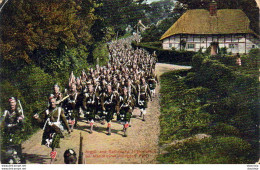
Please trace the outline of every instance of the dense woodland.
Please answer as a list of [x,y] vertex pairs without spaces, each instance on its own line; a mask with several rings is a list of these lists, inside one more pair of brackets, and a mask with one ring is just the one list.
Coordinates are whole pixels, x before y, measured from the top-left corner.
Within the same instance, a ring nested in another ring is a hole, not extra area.
[[[24,127],[26,134],[19,137],[24,140],[37,129],[32,120],[32,116],[36,111],[40,111],[47,106],[47,98],[52,91],[52,87],[56,82],[63,87],[67,86],[69,75],[72,70],[76,75],[83,69],[87,69],[97,64],[105,64],[108,59],[108,53],[106,43],[122,36],[136,31],[136,24],[140,19],[149,28],[142,35],[144,42],[158,41],[161,35],[188,9],[201,8],[208,9],[209,0],[204,0],[199,3],[195,0],[178,0],[174,2],[170,0],[163,0],[149,4],[142,0],[14,0],[10,0],[3,8],[0,14],[0,30],[1,34],[0,43],[1,52],[0,63],[0,112],[7,108],[9,97],[13,96],[21,100],[25,113],[26,123]],[[158,159],[160,163],[252,163],[256,154],[254,148],[256,144],[255,138],[256,132],[253,126],[256,122],[257,98],[256,92],[257,83],[255,73],[256,66],[250,62],[241,68],[233,66],[227,66],[217,59],[208,58],[202,54],[198,54],[192,60],[193,70],[168,73],[162,76],[162,107],[160,144],[168,143],[173,140],[186,138],[198,133],[208,133],[214,137],[202,141],[189,143],[167,148],[169,154],[161,155]],[[218,8],[235,8],[242,9],[247,15],[251,21],[251,28],[258,33],[258,9],[254,0],[218,0]],[[244,59],[248,61],[259,56],[257,50],[249,57],[244,55]],[[229,155],[235,152],[228,152],[235,149],[238,155]],[[129,25],[132,31],[125,31]],[[180,156],[189,156],[184,159]],[[217,68],[220,72],[214,72]],[[219,146],[213,148],[213,144]]]

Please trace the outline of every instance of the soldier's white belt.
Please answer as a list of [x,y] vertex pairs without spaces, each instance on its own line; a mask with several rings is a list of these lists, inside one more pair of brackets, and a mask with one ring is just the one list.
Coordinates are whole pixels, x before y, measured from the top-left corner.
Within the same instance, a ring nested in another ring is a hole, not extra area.
[[144,102],[146,101],[139,101],[138,104],[140,105],[144,105]]
[[48,125],[52,126],[53,125],[57,125],[55,126],[60,127],[61,123],[59,122],[50,122],[49,120]]
[[104,102],[104,104],[112,104],[112,102],[106,102],[108,101]]

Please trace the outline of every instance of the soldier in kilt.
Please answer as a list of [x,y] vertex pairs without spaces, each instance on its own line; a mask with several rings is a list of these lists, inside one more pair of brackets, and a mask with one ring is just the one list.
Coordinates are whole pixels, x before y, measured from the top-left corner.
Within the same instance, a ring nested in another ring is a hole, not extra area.
[[97,107],[97,101],[96,92],[95,94],[93,86],[94,85],[90,84],[88,86],[88,91],[89,92],[85,93],[83,101],[83,109],[85,114],[85,118],[90,122],[90,133],[93,133],[93,129],[95,117],[97,110],[96,111]]
[[[98,88],[98,92],[99,94],[97,96],[98,100],[97,98],[98,101],[97,106],[97,113],[100,118],[102,126],[103,125],[105,124],[106,113],[104,113],[101,103],[101,98],[104,92],[105,94],[107,87],[107,83],[105,79],[105,78],[104,76],[101,80],[100,86]],[[104,67],[99,68],[101,69]],[[105,71],[104,69],[103,71]]]
[[57,107],[56,103],[56,99],[50,96],[49,101],[50,105],[48,109],[38,115],[39,114],[35,114],[34,117],[38,122],[39,123],[43,125],[43,131],[44,129],[42,140],[42,145],[46,145],[46,146],[51,148],[52,150],[50,154],[51,158],[51,162],[49,163],[53,163],[56,157],[57,153],[55,149],[60,147],[60,138],[64,137],[62,133],[63,128],[61,123],[65,123],[64,124],[68,132],[69,133],[70,133],[70,129],[65,116],[64,111],[61,107]]
[[151,72],[148,77],[148,81],[149,87],[151,91],[151,96],[154,97],[155,97],[155,89],[158,82],[157,75],[156,77],[155,72],[153,68],[151,71]]
[[138,105],[141,111],[140,117],[142,117],[142,120],[145,121],[145,118],[146,110],[149,98],[151,98],[152,101],[150,89],[147,83],[146,82],[144,77],[142,77],[142,79],[141,83],[138,87]]
[[108,135],[111,135],[111,121],[116,110],[116,108],[119,104],[119,98],[118,94],[113,92],[112,90],[112,86],[111,85],[107,85],[107,92],[102,94],[101,100],[101,104],[103,112],[103,113],[108,124],[107,125]]
[[77,109],[78,103],[78,98],[79,94],[76,89],[76,84],[74,83],[72,83],[70,87],[69,94],[68,92],[69,97],[65,100],[64,105],[65,111],[65,115],[67,119],[68,123],[71,128],[71,131],[73,131],[74,127],[77,123],[77,121],[79,117],[78,112],[78,107]]
[[121,95],[120,98],[120,111],[118,115],[118,119],[123,125],[123,129],[124,135],[122,136],[127,137],[127,130],[129,126],[129,124],[132,114],[132,105],[133,99],[132,101],[132,96],[128,94],[127,88],[124,88],[123,93],[122,97]]
[[10,97],[12,98],[9,98],[9,105],[10,105],[9,109],[5,110],[2,119],[1,127],[3,128],[3,132],[1,135],[3,144],[1,150],[3,152],[1,155],[1,162],[5,164],[15,164],[26,163],[24,162],[23,161],[21,143],[21,139],[18,135],[22,133],[23,128],[23,124],[24,118],[23,109],[19,100],[16,100],[14,97]]

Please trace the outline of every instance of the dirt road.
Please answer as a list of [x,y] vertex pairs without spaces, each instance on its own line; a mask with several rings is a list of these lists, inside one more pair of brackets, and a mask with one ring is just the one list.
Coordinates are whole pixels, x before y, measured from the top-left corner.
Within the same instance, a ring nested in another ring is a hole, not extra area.
[[[57,149],[58,153],[55,164],[63,164],[63,154],[65,150],[70,148],[75,150],[78,156],[79,150],[79,146],[80,132],[83,137],[83,150],[85,159],[85,163],[90,164],[156,164],[156,156],[158,152],[158,142],[160,129],[159,126],[159,97],[158,93],[160,87],[157,85],[155,98],[149,102],[145,123],[138,117],[140,112],[139,109],[135,109],[133,113],[134,118],[131,119],[132,126],[128,130],[128,137],[123,137],[122,125],[115,121],[112,122],[112,135],[108,136],[106,133],[106,125],[101,125],[100,123],[96,123],[93,134],[89,134],[89,125],[83,119],[79,123],[79,127],[69,136],[65,135],[66,137],[61,140],[61,148]],[[40,145],[43,131],[41,129],[28,140],[23,143],[23,151],[27,164],[47,164],[51,161],[49,156],[51,149],[46,147],[47,146]],[[191,67],[185,67],[174,65],[157,63],[156,68],[156,73],[159,77],[162,73],[176,69],[188,69]]]

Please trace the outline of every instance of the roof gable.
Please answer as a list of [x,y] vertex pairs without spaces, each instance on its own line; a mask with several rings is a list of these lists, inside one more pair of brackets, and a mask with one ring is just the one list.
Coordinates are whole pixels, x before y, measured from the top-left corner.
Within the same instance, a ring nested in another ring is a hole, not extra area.
[[189,10],[184,13],[162,36],[160,40],[164,39],[170,36],[177,34],[224,34],[245,33],[249,33],[256,34],[249,28],[250,22],[250,21],[246,15],[242,10],[238,9],[225,9],[217,10],[217,15],[215,16],[211,16],[208,10],[202,9],[196,9],[194,10]]

